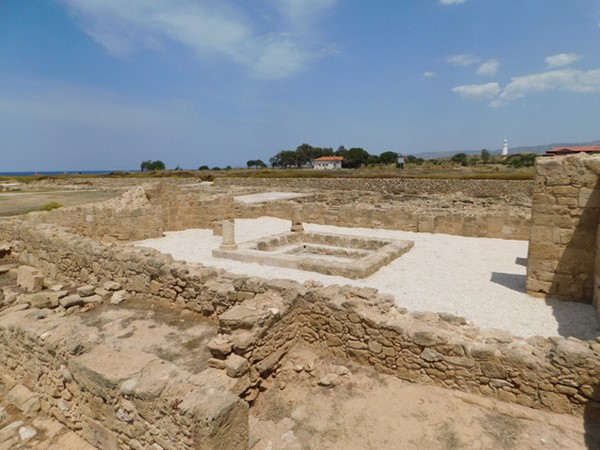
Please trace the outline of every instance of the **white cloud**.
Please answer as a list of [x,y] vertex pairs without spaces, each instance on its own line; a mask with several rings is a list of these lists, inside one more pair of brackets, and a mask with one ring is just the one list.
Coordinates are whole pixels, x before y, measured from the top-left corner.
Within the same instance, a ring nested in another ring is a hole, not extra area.
[[339,0],[271,0],[271,3],[286,17],[294,21],[302,21],[313,18],[332,8],[337,2]]
[[431,78],[435,77],[436,73],[432,71],[427,71],[423,73],[423,77],[427,78]]
[[497,96],[502,90],[500,86],[497,82],[492,82],[488,83],[482,84],[477,84],[457,86],[452,89],[452,91],[460,95],[461,97],[474,100],[491,99]]
[[440,3],[446,5],[460,4],[465,2],[467,0],[440,0]]
[[491,101],[490,102],[488,105],[490,108],[497,108],[508,105],[508,102],[503,101],[499,99],[495,99]]
[[[305,67],[307,63],[323,54],[321,50],[312,48],[306,43],[310,40],[299,31],[291,33],[286,30],[265,32],[258,31],[256,23],[232,1],[192,0],[89,0],[59,0],[76,16],[87,34],[113,54],[124,56],[142,47],[156,50],[175,44],[191,50],[201,59],[225,58],[248,68],[255,75],[266,78],[282,78],[293,74]],[[299,21],[298,29],[305,29],[307,21],[314,19],[335,4],[337,0],[283,0],[278,3],[277,11],[288,19],[288,26],[295,28],[290,22]]]
[[477,75],[486,76],[494,76],[498,70],[500,65],[499,60],[491,59],[486,61],[480,65],[476,72]]
[[578,60],[581,59],[581,56],[573,53],[568,54],[566,53],[561,53],[546,57],[545,61],[550,68],[562,67],[569,65]]
[[496,107],[504,106],[515,100],[523,98],[530,94],[555,91],[563,91],[575,93],[600,93],[600,69],[585,71],[566,68],[542,72],[516,77],[512,77],[510,82],[503,88],[496,82],[482,84],[466,85],[454,87],[452,91],[464,98],[476,100],[490,100],[489,107]]
[[600,93],[600,69],[592,70],[584,72],[579,70],[571,69],[558,69],[555,70],[511,78],[511,82],[505,87],[500,96],[502,100],[507,101],[522,98],[531,93],[557,90],[580,93]]
[[471,54],[457,54],[455,55],[451,55],[446,58],[446,61],[451,64],[457,66],[466,66],[478,63],[480,59]]

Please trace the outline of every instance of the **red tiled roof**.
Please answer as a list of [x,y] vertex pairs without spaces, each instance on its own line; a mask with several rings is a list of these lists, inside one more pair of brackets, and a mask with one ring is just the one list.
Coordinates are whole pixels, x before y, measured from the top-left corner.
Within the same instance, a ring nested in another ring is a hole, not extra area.
[[331,162],[342,161],[345,159],[341,156],[323,156],[325,157],[320,157],[315,159],[314,161],[329,161]]
[[546,152],[548,154],[567,153],[590,152],[600,152],[600,146],[571,146],[569,147],[555,147],[551,149]]

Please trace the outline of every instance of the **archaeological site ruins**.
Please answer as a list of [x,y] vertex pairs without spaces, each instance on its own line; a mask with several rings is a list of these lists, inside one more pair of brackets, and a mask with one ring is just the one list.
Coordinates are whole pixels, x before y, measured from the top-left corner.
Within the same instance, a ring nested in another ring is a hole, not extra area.
[[[212,184],[182,177],[147,183],[125,179],[55,180],[53,189],[117,189],[121,193],[105,201],[0,219],[0,448],[162,449],[449,448],[600,448],[596,411],[600,403],[600,258],[598,233],[600,220],[600,156],[538,157],[535,181],[403,179],[283,179],[219,178]],[[444,411],[450,423],[441,428],[393,412],[403,404],[410,409],[409,389],[424,388],[420,401],[449,398],[490,412],[482,423],[489,434],[476,438],[451,427],[460,421],[457,410]],[[399,445],[396,428],[415,440]],[[399,382],[406,391],[393,391]]]

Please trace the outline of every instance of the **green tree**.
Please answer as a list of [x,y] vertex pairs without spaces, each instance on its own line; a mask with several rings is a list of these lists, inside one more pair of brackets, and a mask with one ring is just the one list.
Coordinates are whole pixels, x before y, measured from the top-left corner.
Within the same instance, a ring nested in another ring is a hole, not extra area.
[[278,167],[283,168],[292,167],[297,165],[297,159],[295,151],[286,150],[282,150],[269,160],[272,167]]
[[368,159],[367,160],[367,165],[376,165],[381,163],[381,160],[379,156],[375,155],[369,155]]
[[344,157],[347,162],[348,166],[353,167],[359,167],[364,164],[366,164],[369,158],[369,153],[365,150],[361,148],[350,148],[346,153]]
[[468,164],[468,156],[464,153],[458,153],[453,156],[452,155],[451,161],[462,165],[463,166],[467,166]]
[[209,170],[209,167],[207,165],[203,165],[199,167],[198,170],[200,171],[205,170]]
[[348,150],[342,145],[340,145],[333,155],[338,156],[346,157],[344,156],[346,155]]
[[381,153],[379,157],[381,163],[384,164],[395,164],[397,163],[398,155],[396,152],[388,151]]
[[517,168],[526,167],[530,167],[534,166],[537,155],[533,153],[525,153],[523,154],[518,154],[510,155],[506,160],[505,158],[505,163],[512,167]]
[[486,149],[482,149],[481,152],[481,159],[484,164],[487,164],[490,160],[491,155],[490,151]]
[[143,161],[140,165],[141,171],[154,171],[165,170],[165,163],[159,160],[154,161],[148,160],[147,161]]
[[406,159],[409,164],[413,164],[420,165],[424,163],[424,159],[413,155],[408,155]]
[[248,160],[247,163],[247,167],[249,168],[254,167],[258,169],[259,168],[263,168],[267,167],[265,163],[261,160],[260,159],[256,160]]

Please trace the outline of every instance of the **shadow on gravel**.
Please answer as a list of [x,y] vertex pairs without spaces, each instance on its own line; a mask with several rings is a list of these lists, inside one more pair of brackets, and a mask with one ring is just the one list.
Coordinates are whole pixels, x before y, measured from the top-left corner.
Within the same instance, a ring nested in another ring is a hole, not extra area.
[[547,305],[551,306],[552,312],[558,324],[558,334],[563,337],[574,337],[584,340],[593,340],[600,336],[600,323],[597,319],[594,312],[590,313],[588,305],[571,302],[553,298],[543,299]]
[[501,285],[515,291],[522,293],[526,292],[526,275],[515,274],[496,272],[492,272],[490,281],[497,284]]
[[515,264],[520,265],[526,267],[528,259],[525,257],[517,257],[515,261]]

